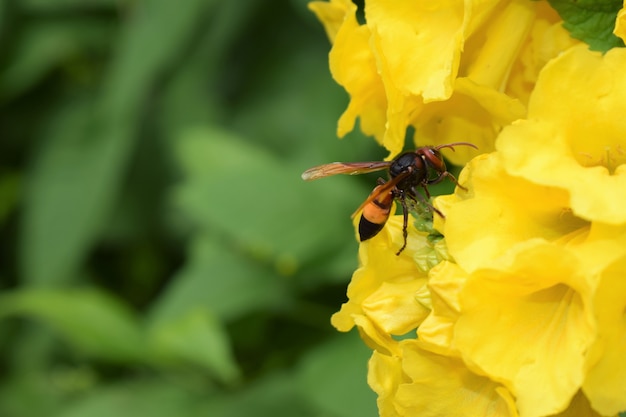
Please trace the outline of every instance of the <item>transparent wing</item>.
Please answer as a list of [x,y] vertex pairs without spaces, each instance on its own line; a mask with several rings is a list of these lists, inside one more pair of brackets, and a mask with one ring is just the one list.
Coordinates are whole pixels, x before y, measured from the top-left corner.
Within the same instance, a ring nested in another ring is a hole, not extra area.
[[372,161],[370,162],[357,162],[351,163],[335,162],[314,167],[307,170],[302,174],[302,179],[309,181],[330,176],[339,174],[354,175],[378,171],[388,168],[392,162],[386,161]]

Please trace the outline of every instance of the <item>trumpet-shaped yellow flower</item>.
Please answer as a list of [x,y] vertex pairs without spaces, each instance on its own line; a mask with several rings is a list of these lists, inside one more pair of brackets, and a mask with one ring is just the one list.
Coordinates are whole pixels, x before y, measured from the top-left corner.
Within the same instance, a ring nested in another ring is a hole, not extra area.
[[613,49],[604,55],[590,51],[583,45],[569,50],[546,66],[538,81],[530,101],[528,118],[505,129],[500,136],[497,145],[507,171],[512,175],[522,177],[537,184],[558,188],[567,191],[570,201],[569,205],[576,216],[589,220],[617,224],[626,222],[626,124],[626,117],[622,117],[626,104],[626,79],[623,75],[626,67],[626,48]]
[[477,270],[469,277],[461,295],[461,312],[455,325],[453,342],[470,368],[475,369],[503,383],[516,396],[516,404],[521,417],[536,417],[554,414],[565,410],[573,397],[582,385],[585,377],[586,353],[596,337],[596,324],[592,312],[592,284],[574,255],[562,247],[531,240],[510,255],[497,266]]
[[477,416],[492,417],[498,417],[517,416],[513,398],[510,392],[500,384],[487,377],[479,375],[469,370],[467,366],[460,360],[453,357],[443,356],[424,350],[416,340],[406,340],[402,342],[402,366],[405,382],[399,384],[395,393],[394,400],[396,408],[401,416],[440,417],[438,416],[455,417]]
[[[333,45],[329,58],[331,71],[336,81],[346,89],[350,96],[350,103],[338,123],[338,133],[340,137],[352,130],[358,117],[363,132],[374,137],[390,151],[390,157],[402,151],[407,127],[415,127],[415,141],[419,146],[468,140],[478,145],[482,153],[492,150],[495,137],[502,127],[525,115],[525,99],[538,71],[545,62],[573,42],[553,42],[552,48],[537,48],[536,42],[550,27],[565,32],[557,24],[559,17],[546,6],[530,0],[452,0],[441,2],[422,0],[368,0],[365,5],[366,24],[359,24],[356,18],[356,7],[348,0],[333,0],[329,2],[312,2],[310,6],[324,24]],[[455,163],[465,162],[478,153],[468,148],[456,153],[445,150],[446,155]]]
[[[340,135],[352,129],[358,117],[365,132],[374,135],[394,156],[403,146],[406,126],[414,126],[419,146],[469,140],[484,151],[497,150],[474,157],[461,173],[455,194],[436,198],[434,204],[445,216],[434,215],[434,226],[445,238],[436,241],[410,224],[406,250],[395,256],[402,243],[402,216],[392,216],[380,234],[360,245],[359,266],[348,289],[348,300],[331,321],[342,332],[356,326],[373,351],[368,376],[369,385],[377,392],[380,416],[515,416],[526,417],[614,415],[626,409],[626,241],[626,48],[597,53],[569,38],[548,4],[526,0],[448,0],[443,2],[366,0],[364,25],[357,22],[355,5],[346,0],[312,4],[334,43],[330,56],[332,74],[350,93],[351,101],[339,124]],[[461,163],[474,155],[468,147],[451,156]],[[623,10],[616,21],[615,34],[624,35]]]
[[435,227],[443,233],[450,252],[458,264],[468,271],[472,271],[501,256],[505,255],[512,247],[529,239],[540,238],[550,241],[562,238],[573,233],[583,233],[588,229],[589,223],[573,215],[569,207],[568,195],[564,190],[535,184],[526,179],[509,175],[499,155],[495,153],[477,157],[462,171],[459,180],[470,192],[457,188],[456,194],[438,197],[435,204],[446,216],[445,220],[435,216]]
[[[583,391],[590,401],[591,405],[603,415],[610,415],[626,410],[626,364],[623,360],[626,356],[626,258],[623,254],[624,249],[622,249],[622,257],[617,259],[599,273],[598,284],[593,300],[595,316],[598,323],[598,336],[590,350],[590,368],[583,386]],[[602,249],[615,253],[615,246],[619,245],[623,248],[626,244],[623,232],[620,240],[614,238],[613,245],[607,245]]]
[[512,396],[502,385],[487,378],[473,373],[458,359],[436,354],[422,348],[419,341],[412,340],[399,341],[400,351],[399,356],[392,356],[375,351],[369,362],[368,383],[378,395],[378,409],[381,417],[417,416],[424,417],[455,417],[475,416],[498,417],[517,416]]

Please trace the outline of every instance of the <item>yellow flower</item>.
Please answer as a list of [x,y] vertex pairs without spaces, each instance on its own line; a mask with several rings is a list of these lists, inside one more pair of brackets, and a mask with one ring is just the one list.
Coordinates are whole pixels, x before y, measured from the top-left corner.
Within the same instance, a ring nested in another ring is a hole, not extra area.
[[353,17],[357,7],[349,0],[331,0],[327,2],[323,1],[313,1],[309,3],[309,8],[323,24],[329,40],[334,43],[337,36],[337,34],[345,23],[347,28],[353,22],[348,21]]
[[583,391],[594,408],[604,415],[615,414],[626,409],[626,364],[623,360],[626,356],[626,323],[624,314],[626,307],[626,229],[624,225],[618,229],[599,224],[599,231],[593,231],[587,243],[580,249],[584,259],[589,260],[587,268],[591,269],[597,281],[597,286],[593,299],[594,312],[598,325],[598,335],[589,352],[589,371],[583,386]]
[[507,253],[512,247],[529,239],[540,238],[552,241],[574,233],[583,233],[590,223],[574,216],[568,208],[568,196],[565,191],[550,187],[535,184],[524,178],[514,177],[506,173],[506,167],[497,153],[479,156],[468,164],[459,177],[459,182],[469,189],[469,193],[457,187],[456,194],[438,197],[434,203],[446,216],[445,220],[435,216],[435,226],[445,237],[449,252],[459,265],[470,272]]
[[453,151],[445,149],[441,152],[454,164],[463,164],[480,152],[488,152],[493,150],[494,138],[502,127],[525,115],[525,106],[518,100],[510,97],[492,88],[475,83],[470,77],[456,78],[454,92],[450,98],[444,101],[433,102],[423,106],[420,111],[416,111],[409,123],[415,127],[414,142],[420,146],[452,143],[461,139],[477,146],[478,150],[468,147],[461,147]]
[[[521,416],[589,416],[612,415],[626,408],[626,368],[622,360],[626,352],[626,325],[623,320],[626,307],[626,227],[618,229],[602,225],[595,226],[583,238],[565,239],[551,245],[540,239],[528,240],[490,264],[469,274],[456,264],[444,262],[431,270],[428,286],[431,291],[433,310],[417,330],[420,347],[447,357],[462,360],[471,372],[502,382],[517,399],[516,406]],[[407,361],[406,353],[401,362]]]
[[513,393],[521,417],[545,416],[563,411],[582,385],[585,376],[586,354],[596,335],[596,325],[591,309],[592,285],[575,255],[559,246],[533,240],[521,245],[500,262],[491,267],[477,270],[469,277],[461,295],[461,312],[455,325],[453,343],[469,367],[500,381]]
[[453,344],[454,327],[461,311],[459,295],[466,282],[468,274],[453,262],[443,262],[430,270],[428,286],[430,292],[432,311],[422,323],[418,329],[418,338],[425,349],[438,354],[460,358],[460,354]]
[[[517,416],[513,398],[509,391],[500,384],[486,377],[475,374],[459,359],[435,354],[421,348],[419,340],[403,340],[402,345],[402,369],[404,378],[398,385],[393,396],[393,401],[400,416],[439,417],[464,417],[471,416],[498,417]],[[387,417],[383,413],[380,417]]]
[[[583,240],[568,240],[566,244],[550,244],[540,239],[529,240],[492,263],[469,274],[453,263],[445,262],[432,269],[429,280],[433,310],[417,330],[420,347],[449,358],[458,358],[472,372],[501,382],[515,397],[520,416],[572,415],[611,415],[625,409],[626,369],[621,359],[626,355],[626,327],[622,315],[626,307],[626,284],[622,283],[626,272],[626,231],[600,227],[599,231],[593,230]],[[584,401],[576,397],[582,387],[585,394]],[[583,402],[585,409],[597,411],[581,413]]]
[[626,118],[623,113],[626,108],[626,78],[623,73],[626,66],[626,49],[618,48],[608,51],[605,55],[589,51],[586,46],[578,46],[569,50],[546,66],[539,79],[530,101],[528,118],[506,128],[499,137],[497,145],[507,171],[510,175],[522,177],[537,184],[558,188],[567,192],[574,215],[587,220],[618,224],[626,222],[626,132]]
[[[492,151],[494,138],[502,127],[525,115],[526,109],[523,101],[527,96],[528,84],[533,82],[542,64],[568,46],[568,42],[552,42],[553,48],[536,49],[536,40],[546,40],[544,34],[558,22],[558,16],[546,6],[530,0],[486,0],[434,2],[423,0],[367,0],[365,6],[366,24],[359,25],[355,16],[356,7],[346,0],[333,0],[329,3],[313,2],[311,6],[325,26],[334,45],[329,56],[332,75],[350,94],[350,103],[339,121],[337,134],[341,137],[354,128],[356,117],[360,118],[361,128],[367,135],[372,135],[395,156],[404,147],[405,133],[408,126],[415,126],[415,140],[418,145],[451,143],[461,140],[473,142],[484,152]],[[455,153],[446,150],[445,154],[455,163],[464,163],[478,153],[468,148]]]
[[541,69],[552,59],[556,57],[561,53],[580,42],[570,36],[569,32],[563,27],[563,23],[555,10],[551,8],[548,2],[536,2],[537,12],[537,17],[525,42],[519,54],[519,58],[513,65],[506,89],[507,95],[520,99],[524,104],[528,103],[530,95],[534,88]]
[[422,348],[418,340],[404,340],[399,343],[399,355],[393,356],[375,351],[370,359],[368,369],[368,383],[378,395],[378,408],[380,417],[418,416],[422,417],[489,416],[498,417],[517,416],[512,396],[502,385],[470,371],[459,359],[438,355]]
[[365,134],[374,136],[380,141],[384,135],[386,118],[387,104],[384,88],[377,71],[375,58],[370,47],[370,32],[367,26],[359,25],[356,18],[356,6],[349,0],[334,0],[330,2],[315,1],[310,3],[310,7],[324,24],[327,32],[334,45],[329,56],[331,72],[336,81],[344,87],[351,97],[349,105],[340,118],[338,123],[337,134],[341,137],[353,130],[357,117],[360,117],[360,127]]
[[[447,215],[445,221],[436,218],[435,226],[444,233],[449,252],[459,265],[442,265],[432,270],[430,280],[433,311],[418,330],[421,341],[431,350],[463,359],[470,369],[500,381],[513,393],[521,416],[578,415],[572,409],[572,398],[600,415],[610,415],[626,409],[626,368],[621,359],[626,355],[624,314],[626,303],[626,216],[617,209],[626,203],[626,185],[622,185],[624,164],[619,150],[626,146],[626,125],[619,111],[626,106],[626,89],[621,71],[626,63],[624,50],[610,51],[604,56],[577,46],[546,66],[531,97],[528,118],[504,129],[497,142],[498,153],[476,157],[458,178],[469,190],[436,199],[436,206]],[[614,150],[604,159],[597,158],[597,166],[591,167],[584,163],[593,155],[601,156],[606,148]]]
[[348,20],[357,8],[350,0],[332,0],[328,2],[314,1],[309,3],[309,9],[315,13],[318,18],[323,24],[327,34],[331,42],[335,42],[335,38],[347,18]]
[[[422,0],[366,0],[366,24],[358,24],[353,3],[337,0],[315,6],[334,44],[331,53],[332,74],[350,92],[351,102],[340,122],[340,134],[352,129],[358,116],[365,131],[371,133],[394,155],[403,147],[406,126],[414,126],[419,146],[465,140],[479,145],[482,151],[497,150],[475,157],[461,173],[455,194],[436,198],[434,204],[446,217],[434,216],[434,226],[445,238],[436,241],[410,224],[407,249],[399,256],[394,255],[402,244],[402,216],[392,216],[378,236],[360,244],[359,266],[348,289],[349,300],[331,320],[341,332],[356,326],[373,351],[367,380],[377,394],[381,417],[480,415],[533,417],[614,415],[626,409],[626,190],[626,47],[598,54],[570,39],[547,4],[525,0],[452,0],[439,4]],[[460,148],[454,161],[463,162],[473,155]],[[624,30],[618,16],[615,33]]]
[[405,379],[402,370],[402,360],[400,354],[394,356],[374,351],[368,363],[368,383],[374,392],[378,394],[377,403],[380,417],[397,417],[402,416],[398,412],[395,406],[395,399],[398,387]]
[[410,227],[406,250],[399,256],[395,254],[403,243],[402,228],[402,216],[398,215],[390,218],[381,232],[373,238],[362,243],[359,252],[360,267],[354,274],[348,289],[348,302],[343,305],[340,311],[332,316],[331,322],[339,331],[348,331],[356,324],[359,328],[361,334],[368,338],[370,345],[382,350],[394,349],[391,335],[400,336],[416,329],[430,311],[429,305],[417,302],[418,295],[425,290],[427,279],[426,273],[421,271],[411,254],[428,250],[430,246],[425,234]]

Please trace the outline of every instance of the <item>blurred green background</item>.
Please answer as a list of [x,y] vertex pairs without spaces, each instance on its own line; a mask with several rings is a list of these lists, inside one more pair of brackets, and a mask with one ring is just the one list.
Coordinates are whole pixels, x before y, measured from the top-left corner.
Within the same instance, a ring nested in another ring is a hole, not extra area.
[[60,416],[287,416],[364,417],[377,415],[375,397],[366,385],[366,363],[370,353],[355,333],[339,334],[328,321],[344,300],[347,284],[356,264],[357,246],[349,217],[375,184],[372,176],[340,177],[305,184],[299,174],[308,167],[332,161],[382,159],[387,153],[356,132],[341,142],[335,138],[336,121],[347,103],[347,94],[331,80],[326,57],[330,47],[323,29],[301,0],[185,0],[0,0],[0,417]]

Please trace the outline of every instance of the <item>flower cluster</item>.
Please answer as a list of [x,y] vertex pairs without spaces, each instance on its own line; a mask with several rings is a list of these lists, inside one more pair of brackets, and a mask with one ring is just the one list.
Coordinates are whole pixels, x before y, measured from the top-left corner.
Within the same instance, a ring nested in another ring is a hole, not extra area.
[[[340,137],[353,130],[357,116],[363,132],[374,137],[394,155],[400,152],[404,145],[407,126],[415,128],[415,139],[420,145],[456,142],[461,137],[475,144],[484,152],[493,150],[494,139],[501,128],[526,114],[526,103],[540,69],[552,58],[563,50],[576,43],[562,27],[558,14],[545,3],[526,0],[485,0],[436,2],[424,0],[367,0],[365,6],[366,24],[358,24],[357,7],[349,0],[332,0],[328,2],[311,2],[310,6],[324,24],[333,46],[328,59],[334,79],[350,93],[350,103],[338,122],[338,133]],[[453,162],[464,163],[477,153],[469,148],[446,154]]]
[[[367,381],[377,394],[381,417],[422,416],[607,416],[626,411],[626,152],[626,48],[614,48],[603,54],[569,38],[548,4],[527,0],[434,2],[414,0],[366,0],[364,25],[358,23],[355,6],[348,0],[312,3],[334,44],[330,56],[332,73],[352,97],[339,125],[339,134],[351,129],[357,116],[364,131],[375,136],[394,155],[403,146],[406,126],[415,127],[420,145],[468,140],[480,146],[482,153],[470,160],[459,176],[460,187],[451,195],[437,197],[433,203],[446,216],[433,218],[437,235],[410,227],[407,248],[397,257],[395,253],[402,242],[402,217],[393,215],[379,235],[360,245],[360,264],[348,289],[349,300],[331,320],[341,332],[356,327],[372,351]],[[626,11],[619,12],[614,33],[625,38]],[[466,152],[457,161],[467,161],[472,154]]]

